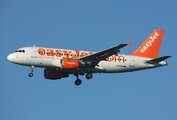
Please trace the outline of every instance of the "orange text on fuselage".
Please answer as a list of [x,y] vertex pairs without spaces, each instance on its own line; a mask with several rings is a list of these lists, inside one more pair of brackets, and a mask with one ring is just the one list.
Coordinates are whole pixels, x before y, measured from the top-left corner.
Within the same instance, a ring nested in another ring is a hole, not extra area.
[[[39,48],[38,51],[39,56],[42,57],[42,56],[45,57],[58,57],[67,58],[65,59],[70,58],[78,58],[87,56],[93,54],[93,52],[85,52],[77,50],[71,50],[73,51],[67,50],[53,49],[49,49]],[[107,58],[100,58],[103,60],[110,62],[119,62],[123,61],[123,64],[126,60],[125,57],[122,55],[118,55],[117,53],[113,53],[113,55],[111,57]]]

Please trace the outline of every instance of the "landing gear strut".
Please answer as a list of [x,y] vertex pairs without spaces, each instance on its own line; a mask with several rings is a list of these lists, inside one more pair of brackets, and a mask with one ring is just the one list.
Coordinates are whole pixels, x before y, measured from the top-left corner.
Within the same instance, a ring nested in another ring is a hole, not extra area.
[[34,76],[33,75],[34,66],[30,66],[30,72],[28,76],[30,77]]
[[82,82],[79,78],[78,74],[74,74],[74,77],[75,75],[77,79],[75,81],[75,85],[78,86],[82,84]]

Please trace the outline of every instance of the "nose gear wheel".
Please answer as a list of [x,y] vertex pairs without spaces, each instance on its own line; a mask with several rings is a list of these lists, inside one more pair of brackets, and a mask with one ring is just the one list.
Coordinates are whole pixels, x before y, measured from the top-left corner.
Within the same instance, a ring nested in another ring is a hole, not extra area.
[[30,73],[27,75],[30,77],[34,76],[33,75],[34,66],[30,66]]

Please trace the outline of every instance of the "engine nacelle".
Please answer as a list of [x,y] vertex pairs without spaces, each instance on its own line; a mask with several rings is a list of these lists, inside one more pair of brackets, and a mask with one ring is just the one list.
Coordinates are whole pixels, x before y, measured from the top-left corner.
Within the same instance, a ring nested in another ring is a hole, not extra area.
[[59,68],[67,70],[71,70],[84,67],[85,65],[80,63],[80,61],[79,60],[67,59],[56,59],[58,60],[54,60],[52,63],[55,67],[59,67]]
[[47,79],[53,80],[60,79],[65,77],[69,77],[69,74],[55,69],[49,68],[45,69],[44,70],[44,77]]
[[79,61],[78,60],[66,59],[62,59],[61,63],[62,65],[62,69],[69,69],[67,70],[75,69],[79,68]]

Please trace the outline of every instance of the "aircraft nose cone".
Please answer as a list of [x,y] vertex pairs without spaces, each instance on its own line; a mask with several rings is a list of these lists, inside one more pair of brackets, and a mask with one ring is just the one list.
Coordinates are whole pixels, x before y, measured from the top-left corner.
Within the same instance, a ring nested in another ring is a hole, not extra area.
[[13,60],[13,55],[11,54],[10,53],[7,57],[8,60],[11,61]]

